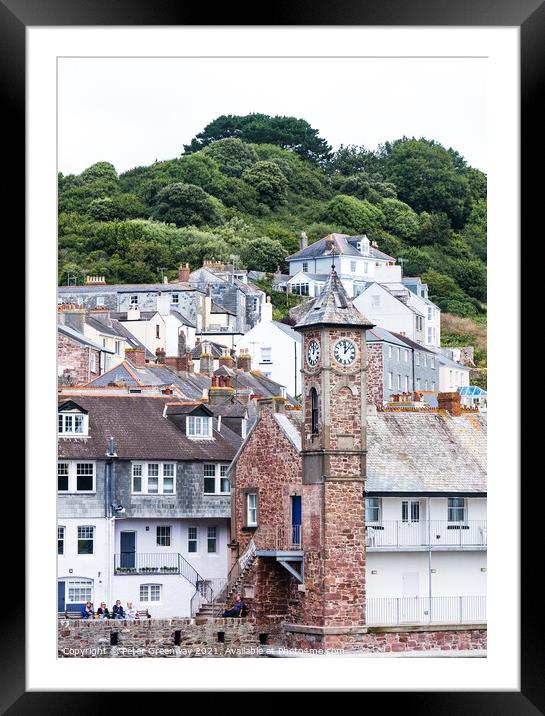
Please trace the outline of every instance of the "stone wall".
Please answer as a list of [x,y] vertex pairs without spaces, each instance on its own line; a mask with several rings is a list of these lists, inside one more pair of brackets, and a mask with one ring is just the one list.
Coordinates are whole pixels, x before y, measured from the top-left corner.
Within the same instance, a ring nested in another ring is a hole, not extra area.
[[309,627],[301,627],[301,632],[296,625],[292,625],[287,628],[283,647],[290,649],[301,649],[305,651],[320,649],[344,650],[354,652],[389,653],[421,651],[434,651],[441,652],[450,651],[487,650],[487,630],[485,625],[449,625],[389,627],[374,627],[360,628],[352,633],[336,634],[333,629],[326,633],[309,633]]
[[[70,383],[74,385],[81,385],[89,382],[99,376],[100,364],[100,351],[93,349],[89,346],[84,345],[60,332],[58,333],[57,352],[58,369],[61,375],[61,382],[67,382],[67,370],[70,377]],[[95,358],[96,372],[92,372],[90,368],[91,354],[94,354]]]
[[383,344],[379,342],[367,342],[367,368],[366,372],[367,384],[367,401],[368,405],[373,405],[382,407],[384,399],[384,384],[385,378],[383,356]]
[[259,655],[259,647],[271,636],[260,631],[253,619],[195,619],[174,618],[170,619],[149,619],[129,621],[104,620],[98,621],[76,620],[58,620],[58,656],[62,658],[87,657],[123,657],[136,658],[157,657],[255,657]]

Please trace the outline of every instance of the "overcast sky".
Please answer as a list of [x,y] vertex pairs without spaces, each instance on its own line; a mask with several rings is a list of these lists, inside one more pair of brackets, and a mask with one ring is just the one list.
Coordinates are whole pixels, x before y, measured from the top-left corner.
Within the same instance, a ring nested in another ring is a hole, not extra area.
[[408,59],[404,58],[348,59],[298,59],[68,58],[59,60],[58,169],[65,174],[78,173],[97,161],[110,161],[120,173],[133,167],[180,156],[185,145],[213,119],[222,114],[246,114],[252,112],[294,116],[306,119],[336,149],[341,145],[356,144],[375,149],[378,144],[404,136],[426,137],[458,150],[471,165],[486,172],[486,59]]

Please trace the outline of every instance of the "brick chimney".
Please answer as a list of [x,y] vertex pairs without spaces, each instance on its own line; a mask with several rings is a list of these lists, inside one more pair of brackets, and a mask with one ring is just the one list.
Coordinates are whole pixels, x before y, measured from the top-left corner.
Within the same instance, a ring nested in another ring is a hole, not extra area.
[[234,365],[233,359],[228,349],[224,349],[223,354],[219,358],[219,366],[221,367],[223,366],[227,368],[232,369]]
[[85,280],[85,284],[86,286],[95,285],[106,285],[105,277],[104,276],[94,275],[88,275]]
[[280,396],[275,396],[273,399],[273,411],[276,413],[284,413],[285,411],[285,406],[286,400],[284,397]]
[[247,349],[240,349],[237,362],[237,367],[241,370],[245,372],[250,372],[252,367],[252,359],[250,354]]
[[125,358],[129,361],[136,367],[146,367],[145,352],[144,348],[136,347],[138,348],[125,348]]
[[199,372],[211,376],[214,370],[213,365],[213,357],[210,351],[210,347],[208,342],[203,342],[202,347],[202,351],[200,357],[200,361]]
[[157,348],[155,353],[156,355],[157,363],[160,364],[165,364],[165,362],[166,352],[164,348]]
[[67,303],[58,305],[58,322],[75,330],[82,334],[84,333],[85,319],[86,311],[83,305],[72,303]]
[[462,414],[461,405],[461,398],[460,393],[456,392],[437,393],[438,409],[447,411],[452,417],[458,416]]
[[178,271],[178,282],[183,283],[188,283],[190,274],[189,264],[185,263],[184,265],[180,265]]
[[232,397],[234,393],[234,389],[231,384],[231,376],[218,375],[220,376],[212,376],[212,383],[208,393],[208,400],[210,405],[219,404],[224,403]]

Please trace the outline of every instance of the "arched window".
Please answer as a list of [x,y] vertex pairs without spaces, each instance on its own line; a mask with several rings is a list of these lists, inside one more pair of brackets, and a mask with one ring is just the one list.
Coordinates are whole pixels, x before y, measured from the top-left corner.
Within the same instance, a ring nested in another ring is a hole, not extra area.
[[312,434],[318,434],[318,397],[317,392],[315,388],[311,388],[310,392],[311,406],[311,430]]

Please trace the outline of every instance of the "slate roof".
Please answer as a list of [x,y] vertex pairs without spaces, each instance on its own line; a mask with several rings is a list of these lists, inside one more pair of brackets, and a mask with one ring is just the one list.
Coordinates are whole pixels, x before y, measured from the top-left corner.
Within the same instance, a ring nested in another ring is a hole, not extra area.
[[470,370],[470,367],[459,363],[449,358],[442,353],[438,352],[436,354],[438,358],[439,363],[441,365],[458,369]]
[[214,341],[205,340],[197,343],[191,352],[194,360],[199,359],[203,350],[203,346],[205,342],[208,343],[209,351],[214,358],[218,358],[223,355],[225,347],[224,345],[213,342]]
[[[60,459],[100,459],[105,457],[109,436],[114,437],[118,457],[122,459],[157,460],[220,460],[231,461],[241,443],[241,437],[222,424],[220,432],[217,431],[217,419],[213,419],[213,439],[202,440],[190,438],[171,420],[163,416],[163,410],[168,403],[173,401],[172,396],[110,395],[86,395],[76,394],[73,399],[80,406],[89,412],[89,437],[71,438],[58,438],[58,455]],[[65,390],[59,397],[59,404],[72,400]]]
[[401,336],[388,331],[382,327],[376,326],[366,331],[366,342],[370,343],[382,341],[405,347],[406,343],[401,340]]
[[431,350],[425,346],[414,341],[406,336],[397,333],[393,333],[394,336],[407,345],[413,349],[416,350],[429,353],[435,355],[435,351]]
[[275,326],[282,331],[292,339],[296,341],[301,342],[302,338],[300,334],[295,331],[292,326],[289,325],[280,321],[271,321]]
[[91,347],[97,350],[112,354],[115,352],[107,348],[86,337],[85,335],[65,324],[58,324],[57,328],[59,332],[80,343]]
[[332,269],[320,295],[305,305],[309,308],[300,318],[295,327],[297,329],[320,325],[360,326],[366,328],[372,328],[374,324],[355,308],[335,270]]
[[[366,493],[417,493],[485,494],[487,490],[486,461],[487,457],[486,418],[484,414],[472,414],[453,417],[439,413],[393,412],[386,411],[367,416],[367,470]],[[302,415],[288,410],[284,416],[275,413],[276,420],[292,444],[301,450]]]
[[[353,236],[337,233],[333,233],[328,236],[321,239],[293,254],[286,258],[287,261],[311,258],[316,258],[331,255],[333,248],[336,254],[356,256],[361,258],[365,256],[356,248],[356,244],[361,241],[364,237],[359,235]],[[371,245],[369,245],[369,253],[364,258],[376,258],[384,260],[396,260]]]
[[172,308],[170,310],[170,314],[174,316],[181,322],[185,325],[194,328],[197,326],[187,317],[183,314],[178,309]]
[[175,282],[166,284],[162,283],[148,284],[116,284],[94,285],[82,285],[58,286],[58,294],[93,293],[100,293],[148,292],[163,291],[169,292],[174,291],[194,291],[195,289],[186,283]]

